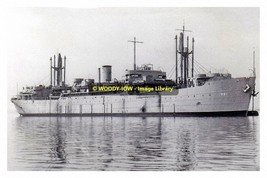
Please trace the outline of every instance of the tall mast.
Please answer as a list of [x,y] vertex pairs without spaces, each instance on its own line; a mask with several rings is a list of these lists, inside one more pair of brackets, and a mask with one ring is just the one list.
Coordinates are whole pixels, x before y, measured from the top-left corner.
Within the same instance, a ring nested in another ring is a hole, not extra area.
[[179,41],[179,52],[181,55],[181,66],[180,64],[181,70],[181,81],[182,81],[184,86],[186,87],[187,85],[188,69],[188,55],[192,53],[190,52],[189,51],[189,37],[187,37],[187,49],[184,48],[184,42],[185,32],[193,32],[189,30],[185,30],[185,27],[184,24],[182,29],[177,29],[175,30],[182,31],[180,34]]
[[[253,52],[253,76],[256,77],[255,64],[255,49]],[[254,111],[254,104],[255,90],[255,83],[254,86],[252,96],[252,111]]]
[[192,79],[194,76],[194,42],[195,42],[193,37],[192,40]]
[[52,56],[50,59],[50,86],[52,86],[52,66],[53,68],[52,63]]
[[[256,92],[255,87],[256,84],[254,83],[253,89],[251,94],[252,96],[252,111],[254,111],[254,97],[256,97],[257,96],[259,92]],[[253,51],[253,75],[256,79],[256,75],[255,60],[255,51]]]
[[180,66],[181,70],[180,68],[181,74],[181,81],[183,82],[184,77],[183,76],[183,47],[184,49],[183,44],[183,35],[184,34],[180,33],[179,45],[180,53],[181,54],[180,57]]
[[[183,54],[184,67],[183,65],[184,71],[184,81],[183,82],[185,86],[187,82],[187,59],[186,54],[187,56],[187,50],[186,52],[185,48],[183,44],[183,51],[182,56]],[[183,40],[185,36],[183,33]]]
[[61,86],[62,82],[62,68],[63,70],[62,65],[62,58],[60,53],[58,53],[58,57],[57,62],[58,62],[57,67],[57,85],[60,86]]
[[175,67],[176,71],[175,69],[176,74],[176,78],[175,79],[176,83],[178,83],[178,53],[177,44],[178,46],[177,41],[177,34],[175,37],[175,44],[176,44],[175,49],[176,59],[175,61],[176,65],[176,69]]
[[56,62],[55,59],[56,61],[55,57],[56,58],[54,54],[54,85],[55,87],[56,75],[56,69],[55,71],[56,66]]
[[134,71],[136,71],[136,43],[144,43],[140,41],[136,41],[136,37],[135,36],[133,41],[129,40],[127,41],[130,42],[134,43]]
[[189,53],[189,36],[187,36],[187,43],[186,56],[186,80],[188,78],[189,74],[189,61],[188,57]]
[[64,87],[66,83],[66,56],[64,56]]
[[255,64],[255,49],[253,52],[253,73],[254,77],[256,77],[256,73]]

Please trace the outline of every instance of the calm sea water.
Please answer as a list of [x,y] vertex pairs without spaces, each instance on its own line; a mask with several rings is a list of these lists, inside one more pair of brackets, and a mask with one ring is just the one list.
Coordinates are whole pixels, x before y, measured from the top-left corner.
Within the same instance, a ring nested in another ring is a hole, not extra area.
[[259,117],[188,117],[184,118],[180,117],[176,118],[167,117],[163,118],[119,117],[38,117],[18,117],[10,114],[8,122],[8,170],[146,170],[154,170],[158,171],[171,170],[259,170]]

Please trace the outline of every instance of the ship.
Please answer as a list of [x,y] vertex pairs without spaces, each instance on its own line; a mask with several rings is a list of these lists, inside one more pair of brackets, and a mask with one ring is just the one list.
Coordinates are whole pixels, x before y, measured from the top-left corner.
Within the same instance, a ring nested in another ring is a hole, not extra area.
[[137,42],[135,37],[133,41],[128,41],[134,43],[134,62],[133,69],[126,71],[124,80],[112,79],[112,65],[103,65],[102,68],[98,68],[98,82],[91,78],[86,79],[77,77],[71,85],[66,84],[66,56],[62,57],[60,53],[50,58],[50,85],[46,86],[42,85],[29,87],[23,87],[22,91],[10,99],[20,116],[140,116],[140,117],[153,116],[247,116],[249,112],[250,101],[257,95],[255,91],[255,68],[253,68],[253,76],[245,77],[233,78],[230,73],[196,73],[195,69],[194,48],[194,38],[191,39],[191,46],[189,46],[189,37],[185,35],[186,29],[183,27],[179,35],[175,35],[175,80],[168,79],[165,71],[154,69],[152,64],[147,64],[140,66],[136,66],[136,58],[135,51]]

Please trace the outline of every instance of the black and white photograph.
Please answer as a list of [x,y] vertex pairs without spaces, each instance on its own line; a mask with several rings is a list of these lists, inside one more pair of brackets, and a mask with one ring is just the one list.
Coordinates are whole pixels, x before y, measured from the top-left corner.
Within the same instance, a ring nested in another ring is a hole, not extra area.
[[14,7],[9,9],[9,25],[7,33],[6,53],[7,61],[7,171],[260,171],[260,73],[260,7],[105,7],[93,8],[51,7]]

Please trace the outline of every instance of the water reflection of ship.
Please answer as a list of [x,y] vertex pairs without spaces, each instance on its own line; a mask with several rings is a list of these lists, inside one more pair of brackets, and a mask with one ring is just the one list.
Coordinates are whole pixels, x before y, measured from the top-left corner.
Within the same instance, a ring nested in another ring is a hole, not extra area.
[[[194,140],[190,131],[185,128],[181,131],[177,131],[177,135],[171,140],[176,142],[175,147],[170,147],[164,143],[164,139],[166,139],[166,130],[162,130],[162,124],[164,125],[164,121],[162,122],[163,118],[152,118],[142,119],[142,124],[139,132],[132,132],[133,134],[129,136],[129,140],[133,140],[133,150],[129,150],[129,158],[133,163],[132,170],[145,170],[143,169],[150,170],[148,169],[156,170],[160,167],[164,170],[190,170],[194,168],[196,162]],[[161,159],[166,159],[166,157],[173,157],[169,160],[174,160],[167,164]]]
[[[123,138],[114,138],[114,133],[113,126],[115,123],[112,118],[101,118],[102,122],[101,127],[93,123],[96,119],[91,119],[90,128],[83,126],[84,119],[79,120],[81,125],[77,127],[79,132],[77,133],[81,138],[82,140],[78,141],[75,149],[81,148],[79,152],[74,152],[75,157],[83,155],[85,160],[89,156],[88,164],[97,164],[99,170],[109,170],[109,167],[115,162],[119,160],[114,159],[125,151],[124,156],[127,156],[130,162],[130,170],[141,170],[148,169],[155,170],[157,166],[163,167],[167,170],[171,169],[182,170],[193,170],[195,162],[195,151],[193,133],[185,128],[178,130],[172,141],[176,141],[175,150],[167,145],[164,145],[164,140],[166,135],[162,139],[162,134],[166,134],[167,132],[161,129],[164,124],[163,118],[139,118],[138,122],[134,123],[129,120],[123,119],[121,123],[119,123],[122,131],[128,129],[128,133],[122,132],[120,134]],[[56,168],[59,167],[64,167],[65,162],[67,164],[66,141],[67,136],[63,124],[65,119],[61,120],[58,118],[56,122],[50,121],[50,146],[51,144],[50,153],[51,163],[50,167]],[[131,145],[130,147],[124,148],[124,151],[118,148],[113,149],[114,145],[116,145],[122,139],[126,142],[122,144]],[[170,165],[162,163],[160,160],[167,156],[176,157]],[[89,139],[85,140],[82,138],[88,130]],[[78,144],[83,143],[82,146]]]
[[180,139],[181,143],[180,144],[178,140],[177,143],[177,147],[178,147],[180,151],[178,153],[176,158],[177,160],[177,166],[178,170],[190,170],[194,169],[196,161],[195,150],[195,144],[193,139],[192,138],[192,134],[190,130],[185,129],[180,133],[181,138]]
[[[161,118],[156,118],[158,119],[156,125],[155,125],[151,128],[151,123],[147,124],[148,120],[144,118],[142,118],[142,124],[139,132],[137,131],[131,132],[135,135],[128,135],[133,138],[134,138],[132,143],[134,147],[134,152],[130,153],[128,157],[133,161],[140,161],[143,159],[151,159],[151,161],[152,161],[158,157],[162,157],[162,148],[163,150],[161,143]],[[157,129],[153,128],[157,126]]]
[[112,162],[114,159],[112,158],[114,153],[113,152],[113,120],[112,118],[108,119],[103,118],[103,125],[102,129],[103,139],[101,142],[101,145],[104,145],[99,147],[99,148],[104,155],[103,154],[104,159],[102,161],[103,165],[101,169],[102,170],[106,170]]
[[[205,118],[201,119],[195,118],[128,118],[113,117],[103,118],[43,118],[39,120],[36,118],[26,117],[16,119],[15,126],[14,142],[16,150],[14,157],[23,161],[27,168],[36,169],[44,168],[51,169],[74,169],[72,168],[91,170],[211,170],[241,169],[236,165],[244,165],[243,169],[255,169],[255,165],[259,165],[259,157],[258,153],[259,137],[257,131],[257,119],[251,117],[219,118]],[[21,166],[20,162],[15,166]],[[49,152],[49,158],[46,157]]]
[[67,163],[67,155],[65,150],[66,146],[66,134],[64,128],[64,123],[61,123],[65,120],[62,118],[58,118],[54,119],[54,118],[49,120],[50,136],[50,152],[51,164],[50,166],[54,168],[57,167],[63,167],[64,164]]

